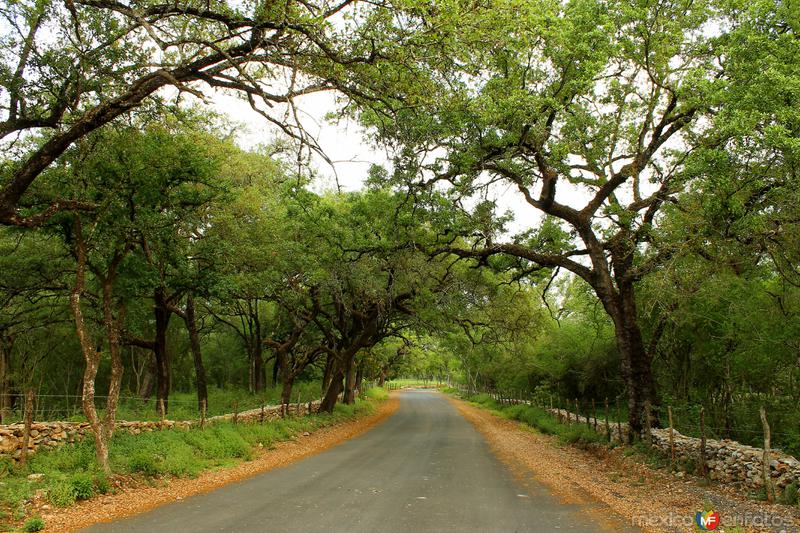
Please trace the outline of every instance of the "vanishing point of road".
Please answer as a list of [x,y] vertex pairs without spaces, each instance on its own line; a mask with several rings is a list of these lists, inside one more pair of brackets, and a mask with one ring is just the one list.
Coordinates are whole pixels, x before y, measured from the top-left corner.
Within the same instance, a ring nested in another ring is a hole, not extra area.
[[402,394],[399,410],[386,421],[362,435],[314,456],[208,493],[191,497],[124,520],[93,526],[83,531],[92,533],[321,532],[548,532],[557,531],[590,532],[611,531],[600,522],[601,512],[588,513],[585,507],[564,503],[534,482],[519,483],[500,461],[493,456],[482,436],[437,392],[413,391]]

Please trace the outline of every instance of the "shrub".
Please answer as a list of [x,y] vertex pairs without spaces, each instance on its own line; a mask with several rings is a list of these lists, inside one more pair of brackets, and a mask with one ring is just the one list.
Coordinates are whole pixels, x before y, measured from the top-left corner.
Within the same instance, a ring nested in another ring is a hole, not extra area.
[[779,502],[784,504],[791,505],[795,505],[798,501],[798,482],[790,482],[784,489],[779,499]]
[[70,483],[74,497],[78,500],[85,500],[91,498],[94,494],[94,481],[91,475],[87,473],[77,473],[71,478]]
[[154,476],[160,473],[160,469],[155,457],[146,452],[138,452],[130,457],[128,466],[130,471],[144,474],[150,476]]
[[40,517],[32,517],[25,522],[23,529],[26,533],[32,533],[44,530],[45,526],[44,520]]
[[107,476],[103,472],[96,475],[94,480],[97,493],[102,494],[107,494],[111,488],[109,480]]
[[366,397],[375,400],[382,401],[388,398],[388,392],[384,388],[380,387],[374,387],[367,390],[365,394]]
[[76,499],[73,489],[72,484],[62,479],[51,484],[48,490],[48,499],[52,505],[60,507],[66,507],[73,504]]

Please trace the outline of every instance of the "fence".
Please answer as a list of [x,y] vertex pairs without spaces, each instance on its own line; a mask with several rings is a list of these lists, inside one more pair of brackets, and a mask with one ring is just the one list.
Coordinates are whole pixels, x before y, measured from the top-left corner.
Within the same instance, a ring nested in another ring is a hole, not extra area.
[[[773,436],[778,435],[793,435],[787,432],[774,432],[770,426],[767,410],[763,405],[759,410],[761,446],[757,447],[731,440],[716,438],[718,429],[707,424],[705,407],[674,409],[670,406],[655,408],[646,403],[644,420],[645,430],[636,437],[662,452],[674,467],[679,461],[695,465],[696,474],[722,482],[739,484],[748,488],[764,490],[766,499],[773,502],[777,494],[790,484],[800,484],[800,462],[791,455],[772,449]],[[610,441],[627,442],[629,434],[628,424],[622,419],[627,413],[621,408],[617,399],[610,403],[607,398],[599,405],[595,400],[585,401],[564,399],[548,394],[514,394],[507,391],[487,390],[482,393],[487,394],[501,405],[527,404],[544,408],[561,422],[567,424],[583,424],[604,435]],[[662,420],[667,423],[665,428],[651,427],[651,421]],[[468,395],[470,391],[463,387],[458,387],[462,394]],[[690,423],[690,413],[695,415],[696,426]],[[696,436],[685,435],[681,429],[692,431]]]

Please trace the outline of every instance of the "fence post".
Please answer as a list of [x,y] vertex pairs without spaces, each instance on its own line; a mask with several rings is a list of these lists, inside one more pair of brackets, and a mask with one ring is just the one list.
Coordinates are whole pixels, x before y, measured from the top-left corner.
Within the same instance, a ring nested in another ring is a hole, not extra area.
[[232,417],[233,424],[238,424],[238,411],[239,407],[238,400],[234,400],[233,405],[233,419]]
[[164,430],[163,429],[165,425],[165,416],[166,418],[164,400],[163,398],[159,398],[158,405],[160,420],[160,429]]
[[597,416],[596,403],[594,397],[592,400],[593,422],[594,431],[596,432],[597,430]]
[[764,406],[761,406],[760,411],[760,416],[763,428],[764,436],[764,446],[762,460],[762,469],[763,477],[767,499],[769,503],[774,503],[775,499],[775,490],[770,473],[770,461],[771,433]]
[[301,393],[299,390],[297,394],[296,411],[296,416],[300,416],[301,414],[301,400],[300,402],[301,397]]
[[579,403],[577,398],[574,399],[575,415],[575,420],[576,424],[580,424],[580,410]]
[[201,429],[205,427],[206,421],[206,413],[207,409],[206,400],[205,398],[201,400],[200,427]]
[[312,401],[309,401],[307,404],[307,413],[308,415],[312,414]]
[[671,459],[671,462],[673,469],[675,465],[675,454],[674,433],[673,414],[671,406],[668,406],[669,435],[669,439]]
[[28,388],[25,394],[24,421],[22,447],[20,457],[20,462],[23,466],[27,462],[30,440],[31,427],[33,422],[33,415],[34,393],[32,388]]
[[609,421],[609,402],[607,396],[605,399],[605,428],[608,441],[611,442],[612,440],[611,431]]
[[619,397],[617,397],[616,400],[617,425],[618,436],[620,443],[624,443],[625,441],[622,431],[619,401]]
[[700,473],[704,478],[709,479],[708,470],[706,462],[706,438],[705,415],[705,411],[704,407],[701,407],[700,412],[700,428],[701,432],[700,455]]
[[644,406],[644,421],[645,441],[650,448],[652,445],[651,417],[651,410],[652,408],[649,400],[646,400]]

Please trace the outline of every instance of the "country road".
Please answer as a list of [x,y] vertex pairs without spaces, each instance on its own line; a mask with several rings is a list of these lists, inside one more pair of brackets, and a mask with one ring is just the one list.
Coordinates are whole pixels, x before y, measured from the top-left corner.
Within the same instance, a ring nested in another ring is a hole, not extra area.
[[581,507],[560,502],[541,485],[519,484],[505,466],[493,456],[481,435],[437,392],[413,391],[402,394],[400,408],[391,418],[363,435],[315,456],[208,493],[188,498],[118,522],[96,525],[82,531],[94,533],[117,532],[168,532],[172,533],[233,532],[434,532],[447,531],[470,532],[551,532],[555,530],[583,532],[610,531],[598,521],[602,513],[588,513]]

